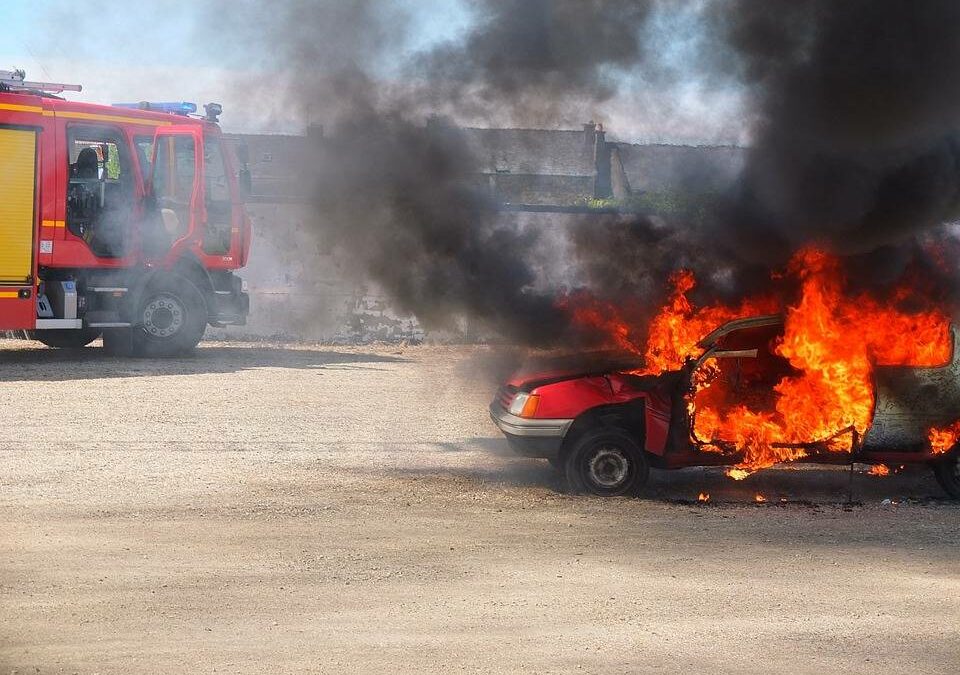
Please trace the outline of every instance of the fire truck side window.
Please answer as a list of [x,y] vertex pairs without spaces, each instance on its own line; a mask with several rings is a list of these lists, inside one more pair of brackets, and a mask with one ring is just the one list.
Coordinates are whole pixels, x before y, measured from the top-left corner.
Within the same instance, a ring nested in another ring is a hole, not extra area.
[[193,137],[186,135],[161,137],[158,142],[153,177],[153,193],[156,199],[164,227],[173,240],[180,238],[190,229],[190,207],[196,170],[196,151]]
[[118,128],[80,125],[67,127],[69,174],[66,199],[66,226],[71,233],[84,239],[96,255],[103,257],[121,257],[126,254],[134,197],[134,177],[130,167],[131,156],[127,140]]
[[153,155],[153,145],[154,141],[153,136],[135,136],[134,141],[142,174],[145,180],[149,177]]

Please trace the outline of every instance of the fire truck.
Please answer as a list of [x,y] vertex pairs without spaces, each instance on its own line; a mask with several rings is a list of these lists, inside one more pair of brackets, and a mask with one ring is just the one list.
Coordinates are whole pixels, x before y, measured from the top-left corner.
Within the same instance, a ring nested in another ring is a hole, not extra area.
[[23,71],[0,71],[0,330],[21,331],[53,348],[81,348],[102,336],[105,349],[118,354],[164,357],[187,353],[197,345],[207,326],[244,325],[250,306],[245,284],[234,272],[246,264],[251,243],[251,223],[243,208],[240,191],[245,173],[235,171],[233,153],[228,151],[217,122],[222,110],[218,104],[207,104],[201,116],[193,103],[148,103],[100,105],[67,101],[55,94],[80,90],[80,86],[26,81]]

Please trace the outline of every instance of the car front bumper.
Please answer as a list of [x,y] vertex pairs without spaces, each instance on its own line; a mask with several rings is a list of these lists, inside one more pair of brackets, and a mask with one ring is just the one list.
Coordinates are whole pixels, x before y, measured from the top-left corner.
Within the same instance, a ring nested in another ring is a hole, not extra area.
[[514,451],[523,456],[550,459],[558,456],[565,437],[574,419],[534,419],[524,418],[511,414],[496,402],[490,405],[491,419],[506,437]]

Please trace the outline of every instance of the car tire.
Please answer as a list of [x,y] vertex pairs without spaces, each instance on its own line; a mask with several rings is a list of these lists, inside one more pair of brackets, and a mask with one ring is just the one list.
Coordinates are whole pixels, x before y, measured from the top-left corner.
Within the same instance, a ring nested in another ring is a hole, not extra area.
[[205,301],[199,289],[186,278],[170,274],[164,274],[154,279],[142,294],[135,316],[133,339],[134,350],[137,355],[162,358],[184,355],[193,350],[201,339],[208,323],[208,314]]
[[960,500],[960,449],[955,449],[939,460],[933,466],[934,473],[938,482],[951,498],[956,500]]
[[603,427],[586,432],[575,441],[565,459],[565,472],[569,487],[573,492],[606,497],[629,495],[637,495],[645,484],[649,476],[649,464],[643,451],[633,434],[623,429],[612,427]]
[[52,348],[63,349],[82,349],[97,339],[100,335],[100,331],[96,329],[56,329],[48,330],[31,331],[30,337]]

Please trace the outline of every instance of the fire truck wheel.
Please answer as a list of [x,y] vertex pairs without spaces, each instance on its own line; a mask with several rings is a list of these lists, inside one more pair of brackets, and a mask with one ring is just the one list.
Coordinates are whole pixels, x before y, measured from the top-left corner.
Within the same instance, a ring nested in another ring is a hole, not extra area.
[[134,345],[136,353],[149,357],[172,357],[190,352],[199,342],[206,328],[208,316],[205,302],[201,292],[187,278],[171,275],[165,275],[155,279],[145,291],[141,300],[136,318],[137,327],[134,333]]
[[649,477],[649,466],[643,451],[628,431],[614,427],[601,427],[585,433],[576,441],[566,457],[565,472],[571,491],[599,496],[637,495]]
[[100,335],[100,331],[95,329],[82,329],[78,330],[64,329],[33,331],[31,337],[51,348],[68,349],[79,349],[85,347],[97,339]]
[[952,450],[949,454],[933,466],[934,472],[938,482],[951,498],[960,500],[960,446]]

